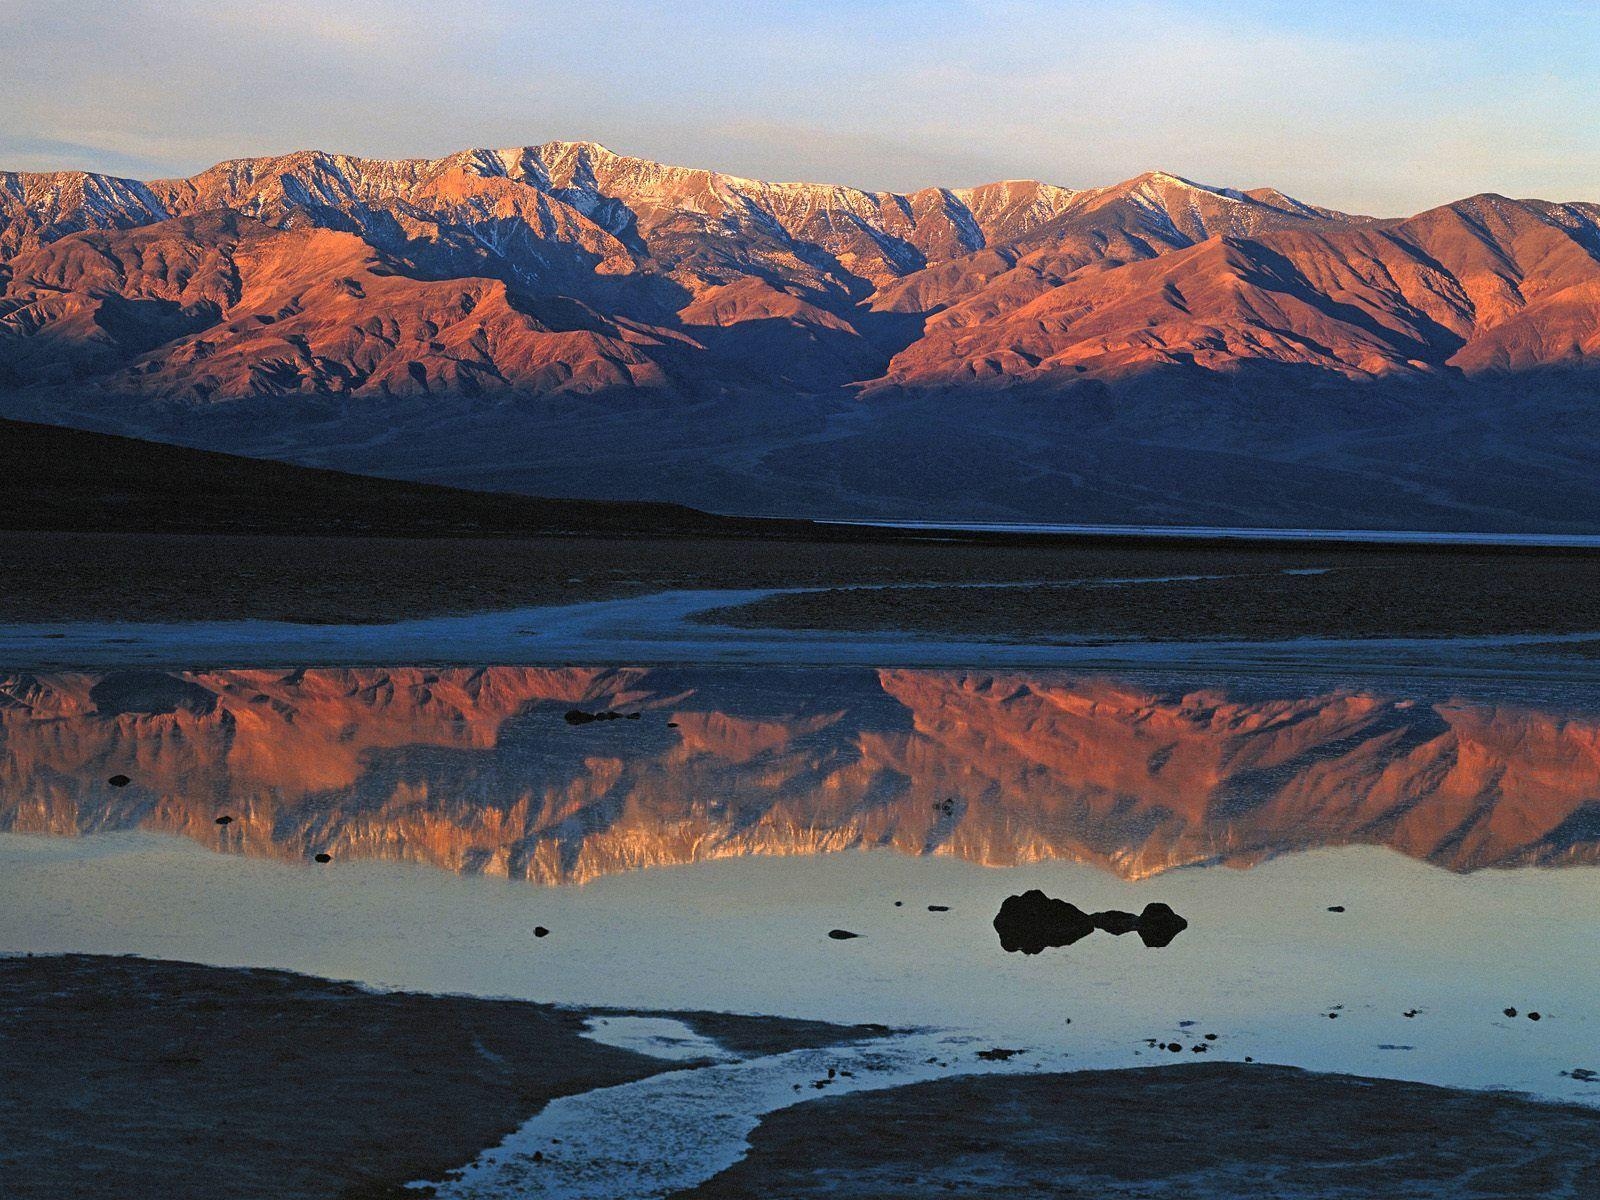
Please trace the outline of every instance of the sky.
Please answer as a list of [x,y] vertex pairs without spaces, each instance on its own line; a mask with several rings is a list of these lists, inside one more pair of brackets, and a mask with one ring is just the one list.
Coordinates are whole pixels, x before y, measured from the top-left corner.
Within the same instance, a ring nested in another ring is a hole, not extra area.
[[734,0],[646,3],[641,0],[339,0],[0,0],[0,169],[86,168],[145,178],[192,173],[222,159],[313,148],[384,157],[433,157],[471,146],[515,146],[557,139],[594,139],[619,152],[760,178],[809,180],[897,190],[1031,177],[1078,188],[1110,183],[1156,168],[1219,186],[1276,186],[1312,203],[1393,216],[1486,190],[1558,200],[1600,200],[1600,3],[1557,1],[1536,6],[1482,0],[1315,3],[1254,0]]

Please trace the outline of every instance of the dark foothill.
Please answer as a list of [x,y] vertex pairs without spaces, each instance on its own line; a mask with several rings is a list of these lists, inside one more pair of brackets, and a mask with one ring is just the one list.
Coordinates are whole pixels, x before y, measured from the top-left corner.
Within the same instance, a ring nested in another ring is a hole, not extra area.
[[1518,1015],[1517,1010],[1513,1007],[1508,1007],[1503,1010],[1504,1015],[1509,1018],[1514,1018]]
[[1023,1052],[1019,1049],[1015,1049],[997,1047],[976,1052],[976,1058],[988,1061],[1006,1061]]
[[828,937],[835,940],[847,940],[856,938],[862,936],[858,934],[847,930],[837,928],[829,931]]
[[181,709],[200,716],[209,715],[217,706],[217,696],[199,684],[160,672],[133,670],[109,673],[90,688],[89,697],[101,716],[129,715],[171,715]]
[[1327,911],[1333,913],[1342,913],[1346,911],[1345,905],[1334,905],[1328,907]]
[[993,924],[1004,950],[1031,955],[1041,953],[1045,948],[1069,946],[1094,932],[1094,925],[1088,914],[1066,901],[1050,898],[1037,888],[1019,895],[1010,896],[1002,904]]
[[221,826],[225,826],[233,823],[234,818],[229,815],[224,814],[215,818],[215,824]]
[[929,912],[946,912],[950,911],[949,906],[943,905],[928,905],[927,907]]
[[120,788],[128,786],[132,781],[130,777],[122,774],[117,774],[108,778],[107,783],[113,787]]
[[323,852],[315,855],[314,859],[317,863],[324,864],[331,862],[332,858],[330,854]]
[[1182,931],[1188,928],[1188,921],[1176,913],[1166,903],[1154,902],[1147,905],[1138,917],[1137,932],[1147,948],[1160,948],[1168,946]]
[[1118,910],[1108,910],[1091,914],[1091,919],[1097,928],[1119,937],[1133,931],[1138,927],[1139,918],[1134,913]]
[[535,926],[533,933],[536,938],[542,938],[547,937],[550,931],[546,927],[540,926]]

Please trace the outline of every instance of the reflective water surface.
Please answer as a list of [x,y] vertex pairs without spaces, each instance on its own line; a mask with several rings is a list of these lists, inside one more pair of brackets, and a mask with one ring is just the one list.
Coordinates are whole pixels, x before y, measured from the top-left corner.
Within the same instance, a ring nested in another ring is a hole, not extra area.
[[[380,985],[646,1008],[717,1008],[918,1027],[1084,1067],[1171,1061],[1151,1040],[1222,1056],[1600,1101],[1600,1087],[1571,1073],[1600,1067],[1600,924],[1600,687],[1515,692],[1501,683],[1078,674],[1061,672],[724,667],[408,668],[12,673],[0,682],[0,951],[130,952],[224,964],[278,966]],[[1091,911],[1170,904],[1190,926],[1165,949],[1104,933],[1030,957],[1002,951],[991,922],[1005,897],[1036,887]]]
[[[0,830],[70,834],[139,828],[182,834],[221,852],[300,859],[318,854],[416,860],[453,870],[568,883],[632,868],[756,854],[785,855],[871,846],[1000,866],[1056,859],[1092,863],[1131,879],[1197,863],[1245,866],[1284,852],[1350,844],[1381,845],[1458,872],[1499,866],[1594,863],[1600,856],[1600,692],[1539,704],[1460,692],[1273,680],[1221,685],[1057,673],[858,669],[495,667],[27,674],[0,677]],[[568,711],[635,716],[572,724]]]

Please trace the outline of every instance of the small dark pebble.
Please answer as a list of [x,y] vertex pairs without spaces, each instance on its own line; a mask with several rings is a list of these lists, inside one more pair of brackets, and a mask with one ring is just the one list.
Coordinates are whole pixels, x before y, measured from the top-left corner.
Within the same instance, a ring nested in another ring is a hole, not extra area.
[[1210,1041],[1217,1041],[1218,1035],[1214,1033],[1208,1033],[1204,1035],[1205,1040]]
[[1517,1010],[1513,1007],[1508,1007],[1503,1010],[1504,1015],[1509,1018],[1514,1018],[1518,1015]]
[[836,928],[829,931],[828,937],[835,940],[847,940],[856,938],[862,936],[851,931]]
[[1173,1042],[1168,1044],[1166,1048],[1173,1053],[1181,1053],[1182,1047],[1178,1042]]
[[128,786],[132,781],[130,777],[122,774],[117,774],[108,778],[107,782],[110,786],[120,788]]
[[549,935],[549,930],[541,925],[534,927],[533,933],[536,938],[543,938]]
[[332,861],[332,857],[330,854],[323,852],[315,855],[313,860],[318,863],[325,864]]
[[1541,1020],[1541,1014],[1536,1011],[1527,1013],[1527,1018],[1531,1021],[1537,1021]]
[[1192,1048],[1193,1053],[1204,1053],[1208,1052],[1209,1047],[1203,1043],[1197,1043]]
[[1248,1063],[1252,1063],[1255,1061],[1252,1056],[1245,1056],[1244,1062]]
[[675,721],[669,721],[666,723],[666,727],[671,728],[679,728],[679,723]]
[[1409,1019],[1414,1018],[1418,1015],[1419,1010],[1411,1009],[1403,1013],[1403,1016]]
[[929,912],[945,912],[950,911],[949,906],[943,905],[928,905],[927,907]]
[[1337,1012],[1329,1012],[1327,1015],[1329,1019],[1337,1019],[1339,1015]]
[[1331,913],[1342,913],[1346,911],[1345,906],[1341,905],[1328,906],[1327,911]]
[[895,907],[903,907],[903,901],[897,900],[893,902]]
[[234,818],[227,814],[216,817],[215,824],[221,826],[225,826],[233,823]]

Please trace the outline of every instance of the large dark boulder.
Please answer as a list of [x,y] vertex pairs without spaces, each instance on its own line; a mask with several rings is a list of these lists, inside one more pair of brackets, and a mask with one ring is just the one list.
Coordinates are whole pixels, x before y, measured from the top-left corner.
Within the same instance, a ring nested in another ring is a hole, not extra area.
[[1188,925],[1188,921],[1164,903],[1152,902],[1146,906],[1138,917],[1137,932],[1147,948],[1160,948],[1169,945]]
[[1087,913],[1068,902],[1049,897],[1035,888],[1020,895],[1009,896],[1003,903],[993,923],[1003,950],[1035,955],[1047,948],[1068,946],[1088,936],[1096,927]]

